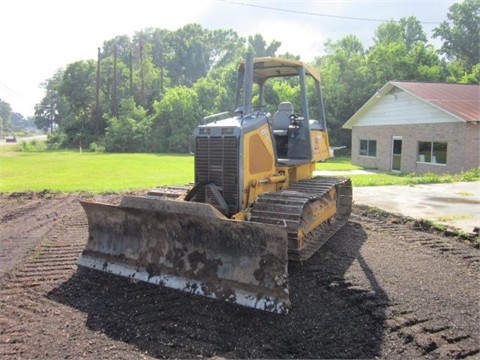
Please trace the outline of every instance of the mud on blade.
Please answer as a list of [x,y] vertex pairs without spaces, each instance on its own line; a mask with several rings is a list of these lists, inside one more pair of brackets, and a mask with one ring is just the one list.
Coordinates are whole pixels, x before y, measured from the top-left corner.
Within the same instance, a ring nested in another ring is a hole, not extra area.
[[88,219],[89,235],[87,245],[78,261],[78,265],[173,288],[258,309],[285,314],[290,306],[287,277],[287,232],[277,226],[229,220],[208,204],[157,199],[146,197],[124,197],[120,205],[97,203],[92,200],[81,202]]

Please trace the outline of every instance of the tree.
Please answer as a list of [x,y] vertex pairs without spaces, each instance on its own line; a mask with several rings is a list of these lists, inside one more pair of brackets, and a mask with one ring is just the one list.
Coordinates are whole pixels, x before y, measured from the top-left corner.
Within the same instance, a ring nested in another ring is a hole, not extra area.
[[152,28],[148,28],[136,33],[134,37],[134,42],[138,48],[141,41],[149,44],[150,46],[149,52],[151,56],[154,67],[158,70],[157,88],[156,92],[160,99],[163,95],[166,88],[170,86],[171,80],[170,82],[167,66],[167,60],[176,57],[169,42],[171,31],[164,29]]
[[107,151],[116,152],[146,152],[150,151],[150,136],[151,120],[147,117],[146,110],[141,107],[136,105],[132,97],[120,101],[119,117],[107,117],[108,126],[106,130],[105,142]]
[[15,131],[28,130],[35,130],[35,125],[32,117],[26,118],[21,114],[17,112],[12,112],[11,118],[12,126]]
[[386,22],[379,25],[375,31],[374,40],[375,44],[387,44],[401,42],[403,41],[403,34],[401,26],[395,21],[391,20]]
[[[216,84],[217,90],[217,96],[215,100],[215,107],[216,111],[221,112],[234,110],[235,105],[235,97],[237,77],[237,72],[238,66],[242,58],[241,56],[239,56],[223,67],[216,67],[209,72],[208,77],[210,79]],[[201,102],[201,106],[203,106]]]
[[440,37],[443,41],[440,53],[446,55],[447,59],[457,62],[468,72],[471,72],[473,67],[479,63],[480,55],[480,0],[466,0],[461,3],[456,3],[451,6],[447,15],[448,20],[444,21],[437,27],[433,31],[433,37]]
[[85,110],[87,108],[91,108],[95,100],[96,70],[96,63],[92,60],[85,61],[79,61],[68,65],[63,73],[63,77],[61,82],[58,87],[59,95],[64,98],[70,108],[75,111]]
[[285,59],[296,60],[301,60],[301,56],[299,55],[295,55],[291,53],[287,52],[286,53],[280,54],[277,55],[277,56]]
[[93,113],[95,106],[96,63],[91,59],[86,61],[79,61],[68,65],[65,70],[60,84],[57,87],[58,94],[62,105],[62,120],[61,129],[66,135],[67,144],[74,146],[87,146],[92,142],[96,141],[97,134],[95,130],[97,126],[94,121]]
[[138,73],[137,77],[140,81],[140,86],[139,91],[137,90],[136,102],[146,108],[151,108],[155,100],[159,98],[161,93],[160,84],[160,72],[155,66],[152,60],[151,49],[151,44],[141,42],[139,50],[140,52],[140,62],[138,66]]
[[370,50],[367,56],[367,63],[368,73],[376,89],[380,88],[387,82],[391,80],[414,80],[418,81],[425,80],[441,81],[445,79],[446,75],[445,67],[432,46],[427,44],[426,37],[420,22],[415,17],[401,18],[398,22],[390,21],[379,25],[375,32],[375,44]]
[[132,96],[129,79],[130,79],[130,74],[128,66],[120,59],[114,55],[107,57],[103,56],[101,62],[100,69],[100,100],[102,111],[110,116],[114,116],[118,115],[120,100]]
[[374,41],[376,45],[380,44],[405,43],[407,52],[408,52],[418,43],[426,43],[427,39],[422,26],[418,19],[412,16],[400,19],[398,22],[394,21],[388,21],[379,25],[375,31]]
[[316,59],[317,66],[319,66],[322,80],[323,96],[327,114],[327,121],[330,131],[330,140],[333,145],[346,145],[350,144],[350,140],[351,132],[341,129],[342,125],[361,107],[375,87],[372,81],[373,76],[366,69],[366,53],[363,45],[359,39],[354,35],[350,35],[335,42],[327,41],[326,46],[327,55]]
[[194,129],[201,121],[201,115],[199,111],[198,95],[191,89],[184,86],[179,86],[167,90],[161,101],[154,103],[154,111],[151,135],[155,142],[154,147],[154,151],[163,152],[184,153],[188,152],[189,139]]
[[172,49],[175,53],[175,57],[167,60],[167,64],[169,72],[174,84],[181,85],[190,86],[200,78],[206,76],[209,70],[210,54],[210,49],[208,43],[208,31],[197,24],[189,24],[172,33],[170,37],[170,42]]
[[199,115],[202,117],[216,113],[223,111],[218,108],[219,102],[218,98],[224,96],[226,92],[226,89],[222,88],[216,81],[209,77],[199,79],[193,86],[193,89],[197,95],[198,99],[199,107]]
[[261,34],[256,34],[253,36],[248,36],[248,43],[253,47],[255,56],[258,57],[264,57],[275,56],[276,52],[281,45],[281,42],[274,40],[267,46],[267,42],[266,42]]
[[[275,79],[272,84],[273,85],[267,87],[265,91],[265,95],[266,101],[268,106],[270,107],[266,109],[273,114],[277,109],[279,103],[284,101],[288,101],[292,103],[294,111],[297,113],[301,113],[302,106],[300,94],[300,84],[294,84],[290,81],[285,81],[285,79]],[[311,118],[314,114],[310,114]],[[271,106],[275,106],[274,108]]]
[[427,38],[422,26],[419,20],[412,16],[406,18],[402,18],[399,22],[402,29],[403,36],[403,40],[407,47],[407,51],[411,51],[418,43],[425,44],[427,43]]
[[[207,30],[196,24],[189,24],[175,31],[151,28],[136,32],[132,38],[126,35],[117,36],[104,42],[100,60],[79,61],[68,65],[45,84],[46,96],[36,108],[36,124],[46,131],[58,127],[59,132],[56,137],[66,142],[61,145],[86,147],[92,142],[103,143],[105,139],[107,151],[165,151],[180,152],[188,150],[188,136],[205,115],[234,110],[238,64],[245,50],[245,40],[232,30]],[[256,56],[274,56],[282,43],[274,40],[268,44],[260,34],[249,37],[250,45],[256,52]],[[298,84],[293,82],[284,87],[268,84],[265,93],[265,99],[277,105],[280,97],[290,92],[298,92]],[[295,59],[300,57],[285,52],[285,57]],[[142,146],[137,145],[141,138]]]
[[224,67],[236,60],[243,55],[245,39],[241,37],[233,30],[215,30],[209,34],[209,43],[211,47],[209,61],[209,72],[216,68]]
[[62,113],[60,109],[62,109],[62,101],[58,93],[58,88],[62,81],[64,71],[60,68],[54,75],[54,76],[43,83],[42,86],[45,89],[46,93],[40,103],[35,105],[34,121],[37,128],[41,130],[45,133],[52,133],[54,129],[58,128],[62,122]]
[[12,131],[12,127],[11,120],[12,110],[10,104],[0,99],[0,131],[3,133],[7,132]]
[[432,45],[425,44],[422,42],[418,42],[410,51],[407,56],[407,61],[412,64],[412,68],[407,80],[435,81],[440,82],[445,81],[447,73],[445,64],[440,59],[435,49]]
[[103,57],[105,58],[109,57],[113,57],[116,51],[117,58],[125,64],[129,64],[130,60],[130,56],[132,47],[132,42],[129,36],[125,35],[120,35],[122,36],[117,36],[110,40],[104,41],[102,49]]

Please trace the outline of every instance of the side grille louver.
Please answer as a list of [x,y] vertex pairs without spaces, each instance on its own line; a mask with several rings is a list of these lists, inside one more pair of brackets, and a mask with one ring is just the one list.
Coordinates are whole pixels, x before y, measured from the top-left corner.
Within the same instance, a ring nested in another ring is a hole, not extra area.
[[[238,203],[239,199],[238,192],[238,178],[239,174],[238,151],[238,143],[236,137],[197,137],[196,141],[195,164],[195,174],[196,182],[206,181],[215,183],[222,193],[231,213],[237,212],[239,208]],[[199,202],[210,202],[211,198],[205,190],[197,192],[195,200]]]

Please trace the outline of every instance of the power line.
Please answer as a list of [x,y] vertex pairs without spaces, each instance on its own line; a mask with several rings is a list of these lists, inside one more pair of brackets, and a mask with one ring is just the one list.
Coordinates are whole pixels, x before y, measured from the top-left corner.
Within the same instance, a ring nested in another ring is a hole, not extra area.
[[[254,4],[234,1],[223,0],[224,2],[248,7],[261,8],[261,9],[277,11],[282,12],[292,13],[311,16],[335,18],[349,20],[365,21],[376,22],[386,22],[391,21],[398,22],[390,19],[388,20],[384,19],[380,19],[359,17],[353,17],[337,15],[316,13],[310,12],[305,11],[293,10],[268,6]],[[439,22],[418,21],[422,24],[435,25],[442,24]]]
[[0,81],[0,86],[4,88],[9,94],[15,96],[24,100],[28,101],[30,100],[24,97],[24,96],[13,90],[5,84],[1,82]]

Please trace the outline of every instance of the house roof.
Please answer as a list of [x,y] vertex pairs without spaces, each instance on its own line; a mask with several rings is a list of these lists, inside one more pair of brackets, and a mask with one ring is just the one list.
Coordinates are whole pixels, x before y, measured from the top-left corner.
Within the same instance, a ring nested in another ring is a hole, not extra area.
[[466,84],[438,83],[418,82],[390,81],[362,106],[342,127],[351,129],[354,124],[361,118],[364,113],[378,102],[382,95],[386,95],[395,87],[406,92],[419,99],[451,115],[460,120],[470,122],[480,122],[480,85]]
[[436,83],[408,82],[398,82],[394,81],[392,84],[411,94],[440,108],[452,114],[465,121],[480,121],[480,85],[466,84]]

